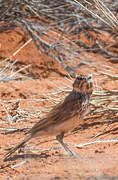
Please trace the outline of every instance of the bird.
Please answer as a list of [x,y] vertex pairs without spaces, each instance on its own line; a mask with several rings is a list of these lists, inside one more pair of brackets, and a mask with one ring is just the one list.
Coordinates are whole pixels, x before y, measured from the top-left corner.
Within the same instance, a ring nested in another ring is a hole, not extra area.
[[71,131],[76,128],[83,122],[85,114],[87,111],[89,103],[89,101],[93,91],[93,84],[92,75],[87,76],[83,75],[77,75],[74,82],[72,86],[72,91],[66,96],[64,100],[52,108],[52,110],[43,118],[34,125],[31,129],[26,132],[26,136],[22,142],[5,154],[5,159],[7,158],[18,149],[24,146],[29,140],[37,137],[46,136],[56,136],[56,139],[62,146],[69,155],[73,156],[74,154],[70,149],[64,142],[63,140],[65,133]]

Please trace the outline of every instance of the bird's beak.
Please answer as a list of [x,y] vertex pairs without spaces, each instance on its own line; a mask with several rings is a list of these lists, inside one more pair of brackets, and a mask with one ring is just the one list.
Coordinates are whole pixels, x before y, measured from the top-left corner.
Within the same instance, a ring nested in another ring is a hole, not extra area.
[[88,77],[88,83],[92,83],[93,82],[92,75],[91,73]]

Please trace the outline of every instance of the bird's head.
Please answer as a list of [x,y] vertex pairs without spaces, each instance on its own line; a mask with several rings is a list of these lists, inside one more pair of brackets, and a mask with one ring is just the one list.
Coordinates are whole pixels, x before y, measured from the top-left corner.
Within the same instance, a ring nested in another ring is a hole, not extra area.
[[92,75],[91,75],[87,77],[87,76],[80,75],[78,76],[77,76],[73,84],[73,88],[76,92],[88,94],[92,94],[93,88],[93,84]]

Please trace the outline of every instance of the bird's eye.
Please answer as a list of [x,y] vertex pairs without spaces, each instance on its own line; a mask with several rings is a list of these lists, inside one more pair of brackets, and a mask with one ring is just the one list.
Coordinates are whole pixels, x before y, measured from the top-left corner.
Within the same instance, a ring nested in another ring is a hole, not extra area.
[[90,74],[88,78],[89,79],[87,80],[92,79],[92,74]]
[[78,76],[77,78],[78,80],[82,80],[84,78],[82,76]]

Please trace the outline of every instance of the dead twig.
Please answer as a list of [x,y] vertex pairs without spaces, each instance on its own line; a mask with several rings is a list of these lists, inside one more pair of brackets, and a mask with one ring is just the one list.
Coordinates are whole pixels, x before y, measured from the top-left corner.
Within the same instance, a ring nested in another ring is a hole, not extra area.
[[81,143],[77,145],[74,146],[78,148],[85,146],[86,146],[97,143],[115,143],[113,142],[118,143],[118,139],[109,139],[107,140],[98,140],[85,143]]

